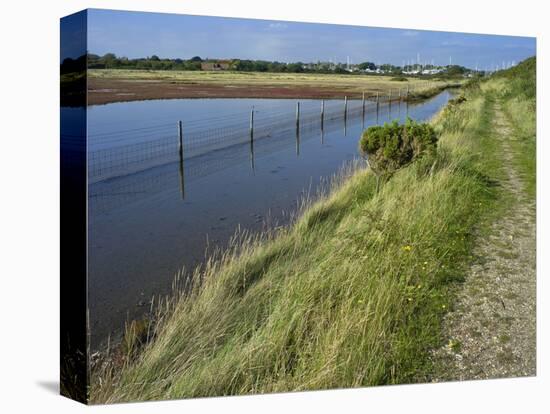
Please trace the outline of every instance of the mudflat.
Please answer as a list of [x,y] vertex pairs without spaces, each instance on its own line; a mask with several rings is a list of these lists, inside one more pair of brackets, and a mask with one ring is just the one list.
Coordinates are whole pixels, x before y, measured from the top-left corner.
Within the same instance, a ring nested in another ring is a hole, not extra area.
[[219,72],[145,71],[133,70],[90,70],[88,78],[88,104],[92,105],[141,100],[195,98],[258,98],[341,99],[346,96],[351,99],[360,99],[363,93],[368,97],[373,97],[378,93],[384,97],[391,92],[394,99],[408,90],[419,90],[444,85],[442,81],[428,81],[411,78],[405,81],[394,80],[388,76],[311,74],[251,73]]

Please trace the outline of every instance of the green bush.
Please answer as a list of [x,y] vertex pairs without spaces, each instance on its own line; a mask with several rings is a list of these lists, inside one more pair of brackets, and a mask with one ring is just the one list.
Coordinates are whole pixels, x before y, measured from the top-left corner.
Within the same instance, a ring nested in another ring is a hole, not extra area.
[[463,94],[462,94],[457,97],[449,100],[448,103],[449,106],[454,106],[459,105],[468,100],[467,99]]
[[418,123],[408,118],[405,124],[399,124],[396,120],[391,123],[386,123],[382,126],[373,126],[364,131],[361,137],[359,146],[361,154],[367,161],[370,167],[377,176],[389,175],[410,163],[416,159],[428,154],[433,154],[436,148],[438,137],[433,127],[427,123]]

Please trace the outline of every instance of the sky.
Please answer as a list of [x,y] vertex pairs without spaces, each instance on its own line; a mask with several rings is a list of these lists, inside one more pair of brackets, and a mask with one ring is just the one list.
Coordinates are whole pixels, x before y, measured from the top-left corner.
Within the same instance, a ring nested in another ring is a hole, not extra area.
[[88,13],[88,52],[100,55],[110,52],[130,58],[148,57],[154,54],[162,58],[177,58],[188,59],[194,56],[223,59],[228,58],[253,59],[286,62],[313,62],[322,61],[347,62],[348,56],[352,64],[370,61],[377,64],[388,63],[399,65],[414,63],[420,58],[420,62],[439,65],[456,64],[472,68],[491,69],[503,63],[517,62],[536,54],[536,38],[398,29],[246,19],[90,9]]

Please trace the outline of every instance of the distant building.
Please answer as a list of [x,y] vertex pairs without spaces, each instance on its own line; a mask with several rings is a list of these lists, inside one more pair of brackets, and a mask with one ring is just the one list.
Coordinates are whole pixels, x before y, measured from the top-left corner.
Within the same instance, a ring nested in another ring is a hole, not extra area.
[[443,72],[443,70],[439,68],[435,68],[425,69],[421,70],[417,68],[413,69],[407,70],[404,70],[402,73],[405,75],[434,75]]
[[201,70],[206,71],[220,71],[227,70],[231,67],[231,62],[229,61],[217,61],[215,62],[201,62]]
[[432,69],[425,69],[421,72],[422,74],[431,75],[437,74],[443,72],[441,71],[443,70],[434,68]]

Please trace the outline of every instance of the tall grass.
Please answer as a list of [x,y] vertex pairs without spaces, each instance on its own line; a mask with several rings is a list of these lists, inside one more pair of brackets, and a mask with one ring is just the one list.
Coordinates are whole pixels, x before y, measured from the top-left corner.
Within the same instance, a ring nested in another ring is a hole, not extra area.
[[116,369],[108,365],[94,371],[91,395],[94,403],[321,389],[424,381],[430,374],[429,350],[439,344],[440,318],[452,304],[452,287],[460,280],[471,249],[474,229],[486,212],[494,207],[498,190],[492,185],[500,164],[495,159],[496,145],[489,132],[493,111],[493,99],[480,91],[467,92],[467,102],[442,115],[435,123],[441,134],[440,145],[436,156],[423,159],[398,172],[376,193],[374,176],[363,168],[308,208],[294,225],[263,240],[246,237],[235,241],[233,248],[197,271],[191,291],[173,298],[155,327],[153,339]]
[[457,88],[461,86],[464,82],[460,81],[452,81],[454,82],[438,83],[429,83],[427,87],[412,91],[408,95],[405,99],[410,102],[419,102],[430,98],[438,94],[447,89],[452,88]]
[[517,155],[515,162],[525,183],[527,194],[534,199],[536,188],[536,58],[530,58],[513,68],[499,74],[498,78],[501,85],[500,96],[504,104],[504,108],[513,129],[513,138],[511,142]]

